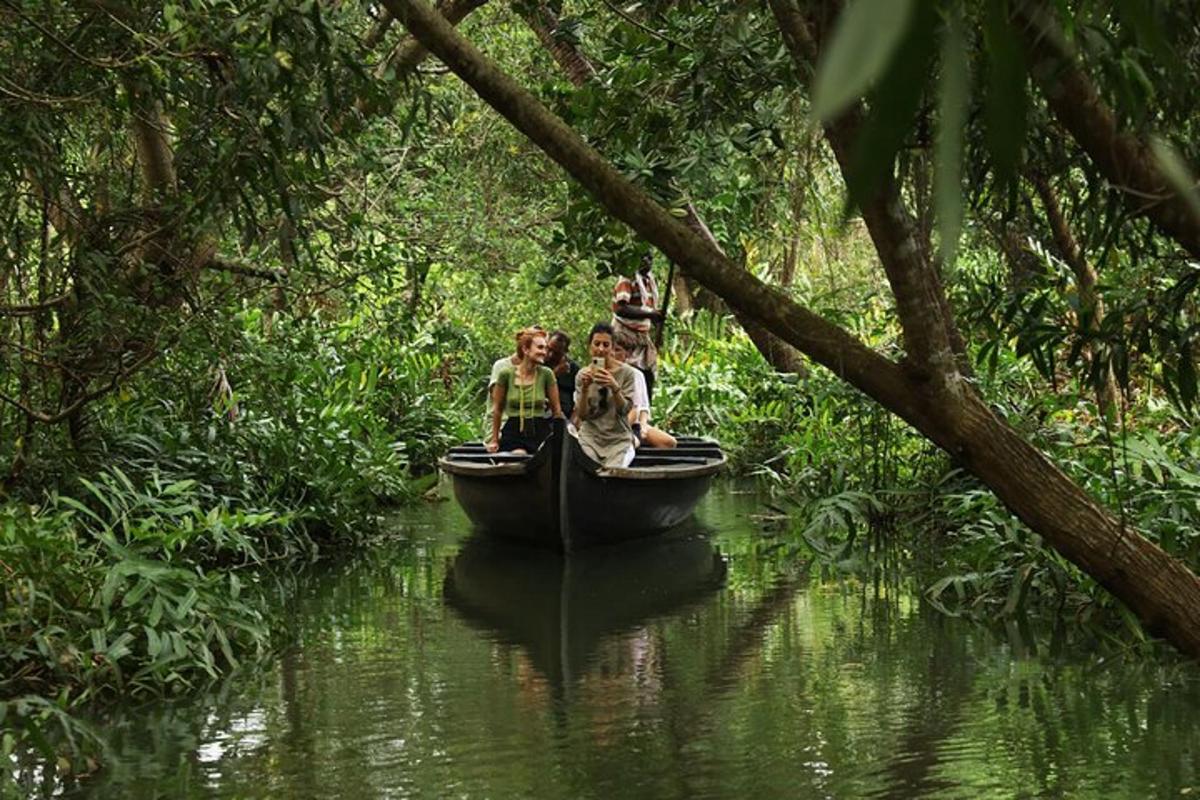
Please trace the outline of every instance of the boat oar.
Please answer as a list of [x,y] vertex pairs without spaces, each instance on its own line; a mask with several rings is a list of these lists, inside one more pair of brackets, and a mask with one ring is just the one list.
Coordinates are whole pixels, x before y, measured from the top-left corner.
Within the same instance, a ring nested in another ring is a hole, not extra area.
[[663,296],[662,312],[663,318],[658,327],[655,337],[655,348],[659,350],[662,346],[666,320],[666,316],[668,312],[674,275],[676,266],[675,262],[671,260],[669,268],[665,290]]

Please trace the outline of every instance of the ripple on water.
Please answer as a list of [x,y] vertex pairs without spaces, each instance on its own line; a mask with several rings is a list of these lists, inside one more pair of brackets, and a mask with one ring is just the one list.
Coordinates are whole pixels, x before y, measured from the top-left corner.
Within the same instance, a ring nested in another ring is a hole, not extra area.
[[[311,578],[297,608],[305,644],[280,661],[271,676],[230,685],[211,697],[135,711],[107,728],[119,761],[81,794],[92,797],[265,798],[642,798],[952,798],[1177,796],[1198,784],[1195,753],[1200,752],[1200,684],[1193,668],[1176,670],[1167,684],[1159,667],[1091,666],[1085,654],[1059,664],[1014,657],[1003,642],[979,629],[932,615],[892,586],[879,594],[857,582],[800,580],[786,557],[747,522],[757,498],[714,494],[704,506],[719,554],[689,545],[656,570],[644,560],[625,569],[619,558],[566,573],[541,557],[494,562],[477,552],[462,561],[456,542],[401,549]],[[445,506],[421,510],[437,531]]]

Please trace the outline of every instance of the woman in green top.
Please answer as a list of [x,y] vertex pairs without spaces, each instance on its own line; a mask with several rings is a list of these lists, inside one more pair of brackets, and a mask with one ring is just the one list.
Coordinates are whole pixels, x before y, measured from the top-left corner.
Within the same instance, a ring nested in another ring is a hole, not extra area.
[[[492,390],[493,406],[491,424],[491,436],[485,447],[490,452],[501,450],[522,453],[535,452],[549,433],[549,427],[543,413],[547,405],[555,418],[562,418],[558,387],[553,371],[543,364],[547,353],[547,341],[544,333],[528,331],[518,341],[519,364],[502,366]],[[501,417],[507,418],[501,429]]]

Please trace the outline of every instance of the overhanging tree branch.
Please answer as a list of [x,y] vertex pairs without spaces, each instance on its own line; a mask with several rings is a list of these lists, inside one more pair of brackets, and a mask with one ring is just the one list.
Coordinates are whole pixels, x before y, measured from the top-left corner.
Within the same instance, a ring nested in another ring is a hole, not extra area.
[[1041,0],[1018,3],[1013,21],[1022,33],[1033,75],[1055,116],[1086,153],[1110,184],[1119,191],[1126,206],[1133,214],[1144,217],[1163,233],[1184,248],[1192,258],[1200,259],[1200,217],[1163,175],[1147,143],[1135,136],[1120,130],[1116,115],[1104,100],[1095,84],[1080,67],[1055,22],[1053,14]]
[[385,4],[407,28],[484,99],[580,182],[614,218],[620,219],[733,306],[751,312],[796,347],[885,404],[919,428],[933,427],[916,393],[899,366],[867,347],[840,327],[794,302],[732,262],[626,179],[575,132],[477,50],[424,0],[383,0]]
[[[1151,631],[1163,635],[1187,654],[1200,655],[1200,581],[1185,565],[1136,532],[1126,529],[1067,476],[995,414],[971,388],[946,398],[839,328],[742,271],[628,181],[565,124],[462,37],[425,0],[383,0],[412,33],[484,99],[580,182],[613,217],[626,223],[734,306],[752,314],[777,334],[882,403],[950,453],[984,481],[1010,509],[1061,552],[1125,602]],[[954,401],[952,410],[941,407],[946,399]]]

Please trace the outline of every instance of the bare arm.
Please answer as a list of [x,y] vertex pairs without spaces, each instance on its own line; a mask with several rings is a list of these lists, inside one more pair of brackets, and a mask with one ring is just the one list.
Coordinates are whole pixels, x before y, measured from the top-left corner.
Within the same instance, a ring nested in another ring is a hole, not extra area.
[[573,421],[576,426],[580,424],[582,420],[588,417],[589,406],[587,390],[591,383],[592,379],[590,368],[586,368],[578,374],[576,383],[575,402],[573,413]]
[[618,301],[614,313],[618,316],[628,319],[639,320],[643,320],[647,319],[656,322],[660,322],[664,319],[662,312],[657,310],[648,310],[629,305],[627,301]]
[[493,406],[491,420],[491,437],[485,445],[488,452],[496,452],[499,447],[499,433],[503,410],[506,400],[507,388],[504,384],[498,383],[493,386],[492,393]]

